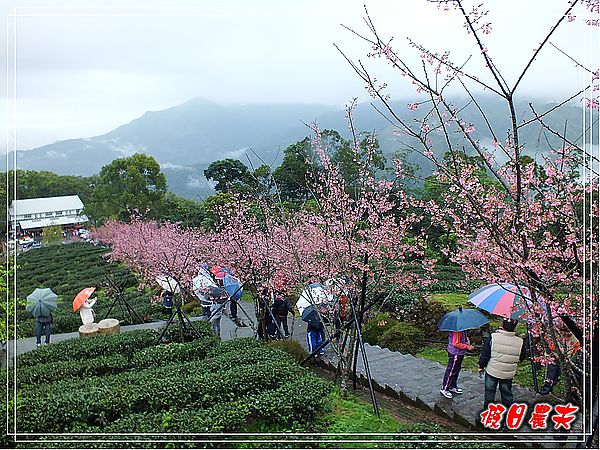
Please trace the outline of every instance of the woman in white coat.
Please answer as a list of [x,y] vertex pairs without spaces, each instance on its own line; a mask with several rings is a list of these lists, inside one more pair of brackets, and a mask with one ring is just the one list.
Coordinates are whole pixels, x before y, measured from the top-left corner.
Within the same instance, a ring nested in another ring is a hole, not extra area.
[[79,311],[80,315],[83,325],[89,324],[94,322],[95,317],[94,312],[92,308],[95,304],[98,298],[94,297],[95,298],[88,298],[80,308]]

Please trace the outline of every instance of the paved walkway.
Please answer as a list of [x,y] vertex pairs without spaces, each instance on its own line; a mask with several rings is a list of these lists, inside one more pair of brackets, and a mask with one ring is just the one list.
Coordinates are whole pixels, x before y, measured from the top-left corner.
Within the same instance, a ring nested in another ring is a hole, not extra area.
[[[373,385],[377,391],[434,412],[442,416],[475,430],[483,431],[479,423],[479,415],[483,408],[484,388],[483,379],[476,374],[465,370],[461,371],[458,384],[464,389],[464,393],[451,399],[444,398],[439,392],[445,369],[445,366],[435,362],[365,344]],[[238,327],[228,318],[224,316],[221,321],[221,338],[228,339],[238,337],[255,336],[251,327]],[[548,397],[537,396],[529,390],[513,385],[514,401],[531,404],[542,400],[553,403]],[[293,339],[298,340],[306,349],[306,324],[297,317],[289,320]],[[15,348],[17,354],[35,349],[35,338],[28,338],[9,343],[9,363],[12,362],[12,352]],[[530,436],[522,435],[517,438],[523,443],[538,439],[542,447],[558,447],[551,436]],[[332,349],[328,346],[323,357],[318,358],[321,365],[335,371],[336,358]],[[165,322],[157,322],[121,327],[122,332],[143,328],[160,328]],[[55,342],[78,337],[78,333],[67,333],[53,336],[51,341]],[[360,375],[362,384],[366,384],[366,377],[360,352],[357,371]],[[255,317],[252,304],[243,303],[244,309],[254,321]],[[532,432],[528,427],[523,427],[520,432]],[[554,434],[556,438],[564,439],[565,434],[559,435]],[[247,322],[241,311],[238,316]],[[197,316],[191,320],[200,320]],[[575,447],[569,443],[568,447]]]

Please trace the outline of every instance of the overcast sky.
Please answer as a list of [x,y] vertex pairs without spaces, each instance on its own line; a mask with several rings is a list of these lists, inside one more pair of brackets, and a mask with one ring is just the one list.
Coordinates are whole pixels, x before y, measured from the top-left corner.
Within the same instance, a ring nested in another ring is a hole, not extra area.
[[[221,103],[317,103],[341,106],[354,97],[368,101],[364,86],[332,44],[336,43],[351,57],[370,64],[379,81],[389,83],[392,99],[412,99],[415,89],[381,62],[367,58],[368,45],[339,25],[344,24],[364,33],[364,3],[382,36],[395,36],[394,44],[410,62],[419,56],[404,45],[408,36],[436,51],[452,50],[451,56],[460,63],[473,54],[468,69],[481,74],[481,59],[456,12],[443,12],[425,0],[187,0],[135,1],[3,0],[0,7],[3,15],[0,48],[6,49],[8,58],[1,58],[3,107],[0,111],[0,122],[8,132],[0,135],[1,148],[12,147],[12,124],[16,121],[18,149],[32,148],[64,139],[100,135],[141,116],[145,111],[164,109],[198,96]],[[567,6],[567,0],[493,0],[488,2],[493,33],[486,37],[486,46],[507,80],[514,80],[534,49]],[[534,72],[523,82],[521,94],[556,100],[582,86],[585,80],[572,62],[550,47],[537,60]],[[590,63],[593,36],[582,21],[585,11],[579,7],[574,22],[565,23],[551,41],[581,61]],[[11,101],[16,82],[16,103]]]

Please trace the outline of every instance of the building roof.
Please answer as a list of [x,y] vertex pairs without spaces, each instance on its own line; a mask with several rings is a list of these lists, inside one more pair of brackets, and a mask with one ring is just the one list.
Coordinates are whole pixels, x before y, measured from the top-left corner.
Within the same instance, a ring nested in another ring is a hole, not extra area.
[[81,215],[76,217],[71,216],[69,217],[58,217],[48,218],[29,220],[21,220],[19,224],[22,230],[27,230],[39,228],[43,228],[49,226],[59,225],[60,226],[85,223],[89,220],[85,215]]
[[19,215],[41,213],[69,210],[83,209],[83,204],[78,195],[73,195],[71,196],[67,196],[40,198],[13,200],[10,207],[10,215]]

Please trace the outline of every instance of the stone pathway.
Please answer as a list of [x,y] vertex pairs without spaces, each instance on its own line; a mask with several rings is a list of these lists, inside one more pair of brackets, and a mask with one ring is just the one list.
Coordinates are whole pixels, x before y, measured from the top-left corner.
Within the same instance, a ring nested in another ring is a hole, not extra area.
[[[490,432],[480,427],[479,415],[483,408],[484,388],[483,379],[475,373],[463,370],[459,377],[459,384],[464,390],[463,395],[457,395],[452,399],[445,398],[439,392],[445,369],[443,365],[436,362],[391,351],[385,348],[365,344],[373,384],[376,391],[431,411],[479,432]],[[520,441],[516,445],[538,441],[535,446],[551,448],[564,447],[558,444],[558,440],[565,440],[566,434],[526,435],[522,433],[533,431],[524,426],[514,438]],[[221,321],[221,339],[229,339],[240,337],[255,336],[251,327],[238,327],[228,318],[224,316]],[[542,400],[553,404],[552,398],[537,396],[530,390],[513,385],[515,402],[531,404]],[[36,349],[34,337],[8,342],[8,361],[11,365],[13,351],[19,354]],[[306,324],[297,317],[289,320],[293,339],[298,340],[306,350]],[[325,350],[325,355],[317,359],[320,365],[331,370],[336,370],[336,355],[328,345]],[[123,332],[143,328],[160,328],[165,322],[158,322],[120,327]],[[356,372],[360,374],[362,384],[367,384],[362,358],[360,354]],[[54,342],[78,337],[78,332],[51,336]],[[244,309],[254,321],[255,317],[252,304],[243,303]],[[575,448],[574,444],[570,441],[565,448]],[[241,311],[238,315],[246,322]],[[200,320],[197,316],[191,320]]]

